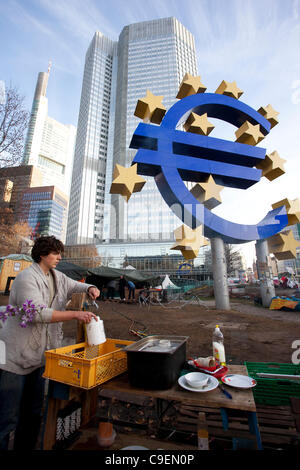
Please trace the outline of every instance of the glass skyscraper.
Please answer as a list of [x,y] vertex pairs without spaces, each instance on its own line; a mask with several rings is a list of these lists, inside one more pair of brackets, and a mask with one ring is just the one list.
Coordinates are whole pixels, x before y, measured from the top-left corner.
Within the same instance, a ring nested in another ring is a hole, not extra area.
[[163,104],[167,110],[175,102],[180,83],[186,73],[197,75],[196,53],[193,35],[174,17],[138,23],[124,27],[116,43],[97,32],[87,52],[85,66],[77,133],[70,203],[67,239],[68,244],[100,242],[105,239],[125,241],[146,241],[173,240],[173,231],[181,222],[173,215],[161,196],[153,179],[149,178],[141,193],[134,193],[127,204],[121,196],[109,194],[113,168],[116,163],[129,167],[137,150],[128,149],[134,131],[140,120],[134,116],[137,100],[145,96],[148,89],[155,95],[164,95]]
[[73,125],[65,125],[48,116],[48,99],[46,94],[49,76],[50,66],[47,72],[40,72],[38,76],[32,107],[24,151],[23,160],[23,164],[28,165],[33,165],[41,171],[42,177],[42,186],[48,186],[55,185],[69,197],[75,143],[76,129]]
[[103,231],[104,204],[107,167],[107,155],[109,151],[109,133],[113,128],[112,112],[113,104],[111,100],[114,80],[113,73],[113,62],[117,60],[116,43],[103,36],[100,32],[96,32],[86,54],[85,64],[77,131],[70,198],[67,237],[67,244],[77,244],[92,243],[96,240],[102,240]]
[[66,218],[68,203],[68,199],[66,195],[54,186],[43,186],[41,187],[33,187],[25,190],[19,203],[20,204],[19,221],[26,222],[32,228],[34,236],[41,235],[53,235],[64,242],[65,238],[66,224]]

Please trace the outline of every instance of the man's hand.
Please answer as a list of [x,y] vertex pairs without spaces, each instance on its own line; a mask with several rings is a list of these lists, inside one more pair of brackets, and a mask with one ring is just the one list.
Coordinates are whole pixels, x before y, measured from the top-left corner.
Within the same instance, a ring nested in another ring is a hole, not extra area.
[[100,296],[100,291],[95,287],[93,286],[88,289],[88,295],[94,300]]
[[85,311],[76,311],[75,316],[76,319],[81,322],[86,323],[90,323],[91,319],[94,318],[97,322],[98,318],[95,314],[91,313],[93,312]]

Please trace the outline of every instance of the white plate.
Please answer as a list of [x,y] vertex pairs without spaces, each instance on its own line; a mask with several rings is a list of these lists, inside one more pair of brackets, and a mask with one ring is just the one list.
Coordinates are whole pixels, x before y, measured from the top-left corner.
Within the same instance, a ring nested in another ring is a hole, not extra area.
[[249,376],[236,374],[228,374],[221,379],[223,383],[229,386],[242,389],[246,389],[253,388],[257,384],[255,380]]
[[219,383],[217,379],[214,377],[209,377],[209,380],[206,386],[199,388],[192,387],[188,385],[185,379],[185,376],[181,376],[178,380],[179,385],[184,388],[190,391],[197,392],[207,392],[213,390],[218,387]]

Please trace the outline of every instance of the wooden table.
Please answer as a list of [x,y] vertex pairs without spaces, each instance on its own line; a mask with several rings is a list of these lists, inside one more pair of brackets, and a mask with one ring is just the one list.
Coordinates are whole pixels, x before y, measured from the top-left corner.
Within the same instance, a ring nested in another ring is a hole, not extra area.
[[[137,388],[130,385],[127,372],[99,386],[100,394],[102,389],[109,389],[130,394],[134,394],[151,397],[157,400],[159,409],[162,401],[174,401],[201,406],[212,407],[220,409],[224,430],[228,429],[228,410],[239,410],[247,413],[249,429],[250,433],[254,436],[256,443],[258,449],[262,449],[260,434],[256,414],[256,407],[252,391],[251,389],[241,390],[225,386],[226,390],[230,392],[232,400],[225,396],[218,387],[214,390],[204,393],[191,392],[180,387],[176,382],[173,387],[167,390],[145,390],[141,388]],[[230,365],[228,368],[228,373],[247,375],[246,367],[242,365]],[[199,417],[198,428],[198,437],[201,440],[205,434],[205,417],[202,412]],[[200,447],[204,444],[202,439],[201,443]],[[208,434],[206,438],[208,442]]]
[[[46,417],[43,436],[43,449],[48,450],[52,449],[56,441],[56,429],[58,412],[67,405],[70,401],[75,400],[81,402],[82,406],[82,425],[87,424],[96,414],[98,403],[98,395],[101,390],[108,389],[126,394],[135,394],[139,396],[148,396],[154,398],[156,402],[157,416],[159,421],[163,411],[163,403],[172,401],[204,407],[210,407],[219,409],[222,417],[223,426],[224,430],[230,432],[228,421],[228,411],[232,410],[236,410],[247,413],[249,430],[255,440],[258,449],[262,449],[260,434],[256,414],[256,407],[251,389],[245,390],[239,390],[225,386],[232,396],[231,400],[223,394],[219,387],[206,393],[201,393],[191,392],[180,387],[176,382],[172,388],[165,390],[145,390],[141,388],[132,387],[129,382],[127,373],[125,373],[97,387],[87,390],[53,381],[49,379],[49,388],[47,396],[47,402]],[[208,448],[208,433],[205,416],[205,413],[200,412],[198,416],[198,449],[204,449]],[[238,365],[230,365],[228,373],[233,373],[247,375],[246,367]]]

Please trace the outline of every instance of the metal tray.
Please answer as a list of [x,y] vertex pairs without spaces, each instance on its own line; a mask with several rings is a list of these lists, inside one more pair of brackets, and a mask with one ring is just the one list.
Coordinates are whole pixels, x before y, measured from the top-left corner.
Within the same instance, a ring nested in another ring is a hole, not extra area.
[[167,353],[171,354],[175,352],[178,348],[188,340],[188,337],[184,336],[175,336],[157,335],[153,335],[142,339],[124,348],[125,351],[131,352],[156,353]]

